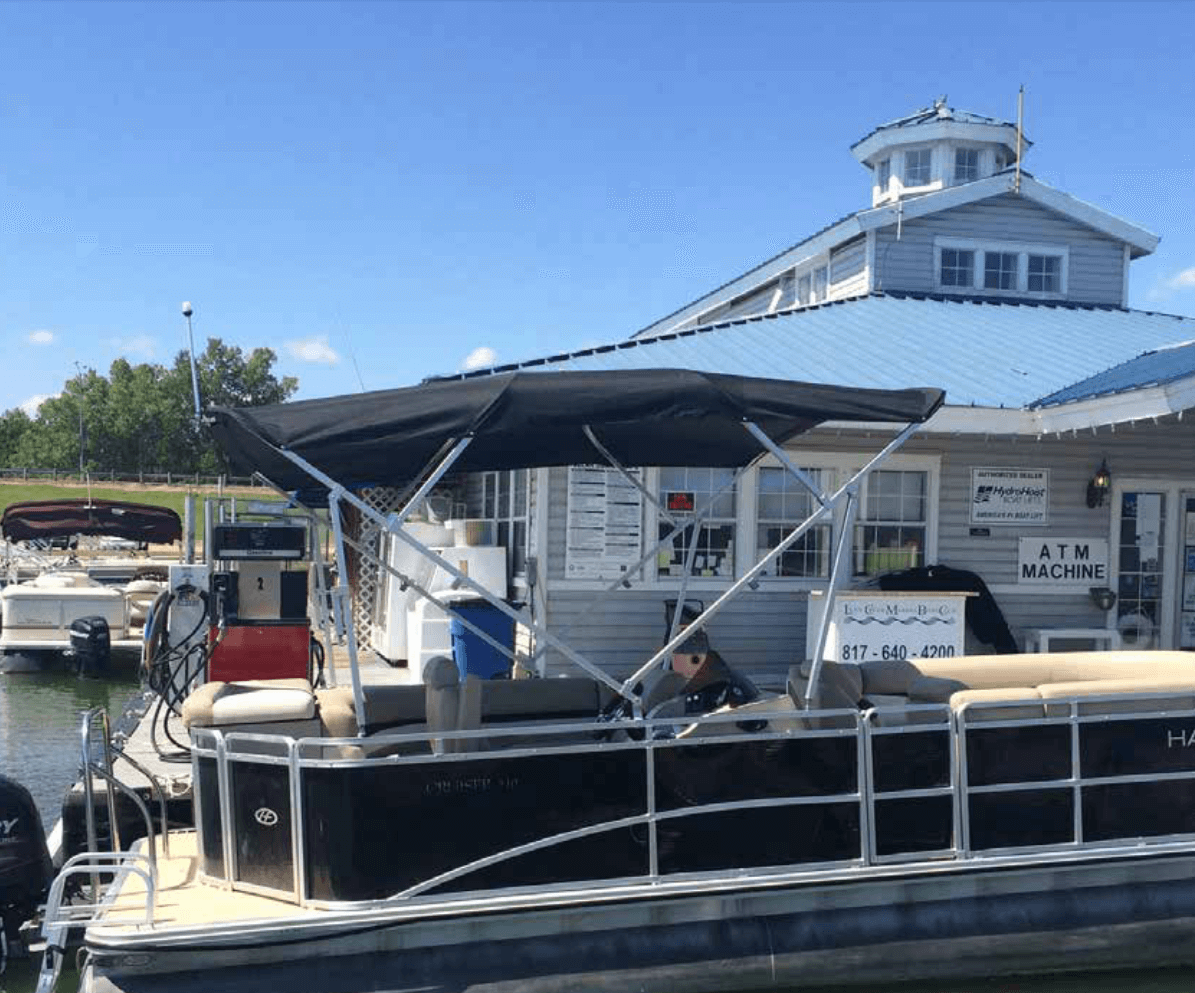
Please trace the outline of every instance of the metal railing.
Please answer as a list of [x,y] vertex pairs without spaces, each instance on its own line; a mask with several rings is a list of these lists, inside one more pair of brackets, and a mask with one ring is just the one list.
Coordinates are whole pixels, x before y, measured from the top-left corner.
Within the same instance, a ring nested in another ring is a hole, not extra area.
[[[825,872],[931,860],[973,861],[1072,850],[1106,850],[1172,842],[1195,836],[1195,822],[1181,831],[1141,832],[1121,837],[1095,837],[1085,830],[1083,790],[1111,785],[1195,779],[1195,746],[1187,768],[1106,775],[1090,770],[1083,775],[1080,736],[1086,726],[1182,719],[1195,741],[1195,703],[1173,693],[1101,698],[1099,703],[1147,708],[1127,713],[1088,712],[1093,699],[1081,697],[1037,702],[1055,712],[1046,716],[996,720],[1000,709],[1027,703],[974,703],[952,712],[948,706],[932,704],[858,711],[751,712],[749,722],[772,722],[765,730],[741,731],[744,715],[733,712],[696,717],[629,720],[600,725],[603,730],[643,733],[642,741],[559,743],[559,736],[579,732],[577,723],[487,727],[469,731],[430,731],[365,738],[292,740],[273,736],[195,729],[196,822],[203,847],[203,803],[217,799],[200,789],[200,761],[214,762],[219,810],[209,812],[207,823],[220,825],[220,864],[207,878],[230,888],[285,898],[304,906],[339,907],[343,902],[314,898],[308,882],[309,845],[305,807],[309,771],[438,765],[448,771],[456,763],[591,754],[597,749],[641,751],[645,785],[643,806],[631,814],[530,840],[433,874],[380,900],[352,901],[353,906],[442,898],[430,891],[509,860],[623,826],[647,833],[647,861],[643,872],[617,881],[655,883],[671,876],[660,868],[658,831],[691,817],[759,807],[852,806],[857,809],[859,843],[848,858],[753,867],[760,872]],[[665,808],[657,795],[657,765],[668,750],[711,746],[853,738],[854,786],[826,793],[797,792]],[[291,863],[282,879],[253,881],[254,866],[244,863],[234,815],[233,778],[235,769],[275,767],[286,780],[279,788],[289,814]],[[978,733],[1044,727],[1070,728],[1069,773],[1063,777],[977,784],[968,777],[968,744]],[[1005,847],[973,847],[972,806],[977,797],[1070,790],[1074,830],[1064,840],[1047,839]],[[901,808],[923,810],[934,826],[925,838],[909,844],[885,835],[885,825]],[[891,782],[895,756],[912,744],[931,758],[913,779]],[[462,743],[488,741],[489,749],[432,754],[431,740]],[[370,748],[413,749],[427,744],[426,754],[369,754]],[[605,885],[609,880],[577,880],[568,884]]]

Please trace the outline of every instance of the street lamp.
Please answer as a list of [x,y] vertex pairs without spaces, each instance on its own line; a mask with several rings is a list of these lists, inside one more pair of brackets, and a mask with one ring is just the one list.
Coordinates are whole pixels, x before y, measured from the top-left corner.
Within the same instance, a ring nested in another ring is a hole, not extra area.
[[84,476],[84,441],[85,437],[84,430],[84,372],[77,359],[74,363],[79,377],[78,409],[79,419],[79,473],[81,482]]
[[196,422],[200,421],[201,415],[199,393],[191,320],[193,310],[191,302],[182,302],[182,313],[187,322],[190,361]]

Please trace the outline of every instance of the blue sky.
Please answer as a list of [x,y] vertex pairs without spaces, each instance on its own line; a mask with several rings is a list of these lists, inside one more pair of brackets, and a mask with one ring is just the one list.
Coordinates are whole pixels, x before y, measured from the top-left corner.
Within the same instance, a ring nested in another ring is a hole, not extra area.
[[1159,251],[1132,266],[1132,306],[1195,316],[1195,4],[1183,3],[557,3],[99,3],[0,3],[0,335],[5,357],[0,410],[58,390],[77,362],[105,371],[115,357],[166,362],[186,343],[180,301],[195,304],[195,334],[277,351],[279,373],[298,375],[304,397],[411,384],[485,356],[508,361],[622,338],[867,202],[868,176],[848,147],[873,127],[948,95],[954,107],[1015,120],[1017,87],[1026,86],[1027,169],[1044,181],[1161,235]]

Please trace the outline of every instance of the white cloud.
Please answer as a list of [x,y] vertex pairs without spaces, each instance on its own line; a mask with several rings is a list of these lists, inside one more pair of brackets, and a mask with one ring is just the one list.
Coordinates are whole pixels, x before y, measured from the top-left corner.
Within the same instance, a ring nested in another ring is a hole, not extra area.
[[27,340],[30,344],[39,345],[47,345],[52,344],[55,340],[55,335],[52,331],[46,330],[37,330],[32,332],[27,336]]
[[61,394],[37,394],[29,398],[17,406],[31,419],[36,418],[38,410],[42,403],[49,399],[53,399]]
[[302,362],[331,365],[337,365],[342,357],[331,347],[327,335],[315,335],[307,338],[289,341],[285,343],[286,350],[292,357]]
[[117,338],[109,339],[109,343],[122,355],[152,359],[157,355],[157,343],[155,339],[147,335],[139,335],[126,338]]
[[1167,285],[1171,288],[1176,290],[1181,289],[1195,288],[1195,266],[1193,266],[1181,271],[1167,281]]
[[487,367],[494,365],[497,359],[497,354],[494,349],[487,346],[480,346],[469,353],[465,358],[462,365],[463,371],[469,371]]

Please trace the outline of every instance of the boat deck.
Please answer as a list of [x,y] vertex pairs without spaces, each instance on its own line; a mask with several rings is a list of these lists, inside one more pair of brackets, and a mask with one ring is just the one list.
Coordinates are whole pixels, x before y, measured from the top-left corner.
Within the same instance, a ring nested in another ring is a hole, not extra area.
[[[171,855],[166,858],[160,849],[157,854],[158,883],[153,921],[155,927],[181,927],[250,920],[259,921],[316,915],[318,911],[301,907],[294,903],[204,883],[199,878],[198,840],[195,831],[172,831],[170,835]],[[117,933],[135,933],[141,930],[145,919],[146,887],[143,878],[131,872],[112,897],[104,912],[103,926],[106,931]],[[144,841],[136,847],[144,852]]]

